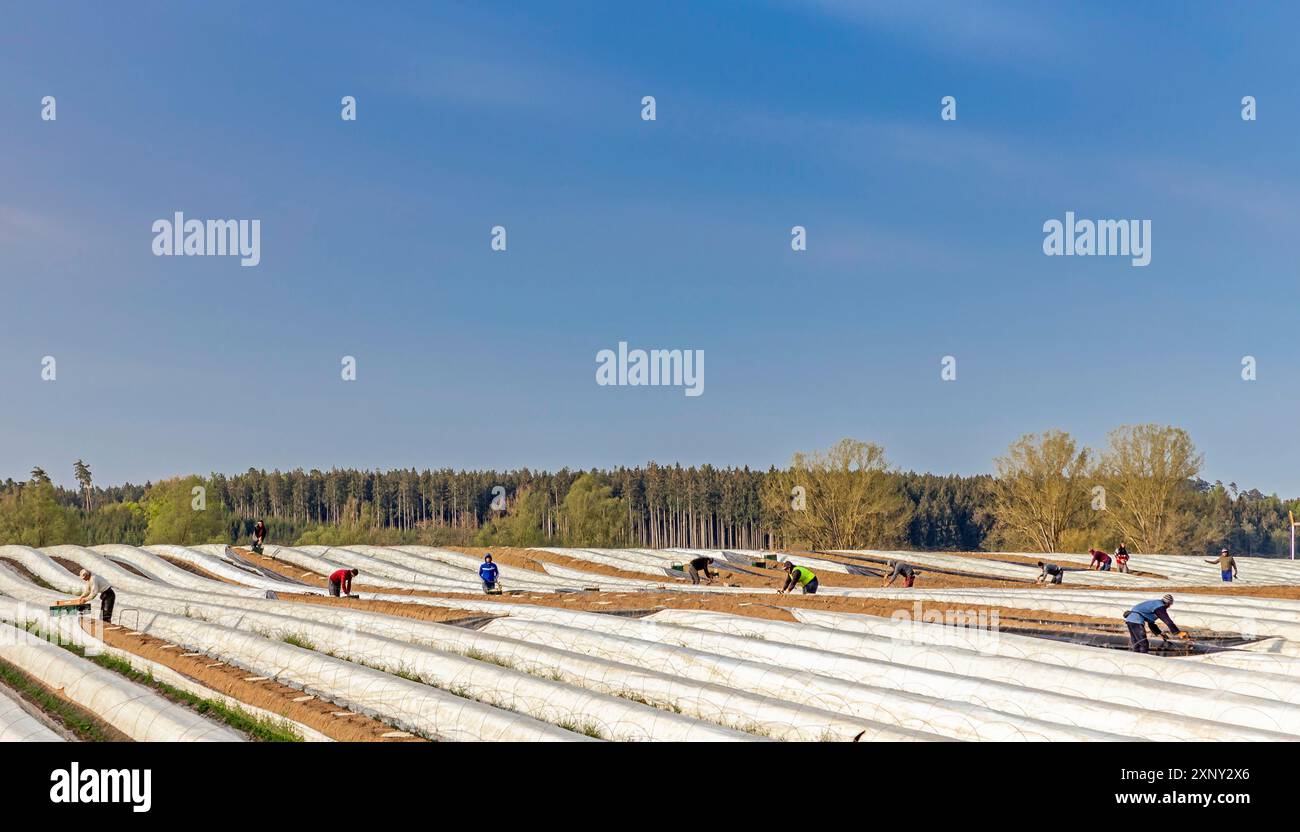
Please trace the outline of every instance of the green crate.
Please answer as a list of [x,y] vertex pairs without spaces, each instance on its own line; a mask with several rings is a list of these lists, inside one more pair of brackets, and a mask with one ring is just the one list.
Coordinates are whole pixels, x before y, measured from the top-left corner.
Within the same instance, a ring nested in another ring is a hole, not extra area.
[[61,605],[48,607],[50,616],[62,616],[88,614],[91,609],[91,605],[87,603],[76,605]]

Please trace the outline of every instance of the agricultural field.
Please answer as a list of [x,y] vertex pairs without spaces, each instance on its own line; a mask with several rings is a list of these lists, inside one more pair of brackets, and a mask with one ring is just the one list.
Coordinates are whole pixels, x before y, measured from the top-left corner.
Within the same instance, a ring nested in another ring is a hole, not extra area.
[[[498,584],[484,587],[484,548],[360,545],[247,548],[215,545],[0,546],[0,739],[12,741],[359,742],[494,741],[1094,741],[1155,740],[1274,741],[1300,738],[1300,568],[1291,560],[1240,557],[1238,580],[1224,584],[1216,565],[1188,556],[1134,556],[1129,573],[1088,570],[1088,556],[1051,556],[1065,570],[1061,585],[1037,583],[1040,556],[1017,553],[943,553],[863,550],[784,552],[715,549],[493,548]],[[1132,652],[1123,615],[1135,606],[1169,594],[1175,599],[1167,611],[1187,638],[1151,638],[1151,653]],[[98,599],[80,611],[60,605],[83,592],[82,569],[114,589],[112,622],[104,624]],[[789,563],[794,575],[816,574],[816,593],[782,592]],[[915,584],[882,586],[897,562],[913,566]],[[331,596],[330,577],[356,569],[352,585]]]

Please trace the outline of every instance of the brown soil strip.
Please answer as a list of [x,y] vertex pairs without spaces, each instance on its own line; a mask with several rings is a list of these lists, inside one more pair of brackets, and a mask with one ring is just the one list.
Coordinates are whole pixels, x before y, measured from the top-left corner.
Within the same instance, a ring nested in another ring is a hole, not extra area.
[[269,680],[248,683],[249,671],[227,664],[211,667],[213,663],[209,656],[186,657],[180,649],[163,649],[170,643],[150,636],[130,636],[126,630],[106,630],[102,639],[112,646],[165,665],[208,687],[238,700],[311,727],[337,741],[367,742],[422,741],[420,737],[402,738],[386,738],[382,735],[395,729],[391,725],[349,710],[344,718],[332,716],[347,709],[317,697],[301,702],[295,700],[305,696],[302,690]]
[[170,564],[178,568],[200,577],[207,579],[229,584],[236,585],[236,582],[230,580],[214,574],[198,566],[188,562],[165,555],[160,555],[161,558]]
[[109,558],[110,562],[128,571],[141,578],[149,579],[147,575],[139,569],[126,562],[118,560],[113,558]]
[[68,570],[73,577],[78,577],[82,567],[72,560],[60,557],[51,556],[51,560]]
[[[1034,555],[1012,554],[985,552],[942,552],[951,555],[979,560],[988,560],[1009,562],[1031,566],[1037,566],[1038,561],[1057,563],[1071,570],[1088,571],[1087,565],[1074,562],[1062,562],[1058,560],[1053,560],[1052,554]],[[1163,573],[1140,571],[1131,567],[1136,561],[1130,561],[1130,574],[1137,576],[1158,579],[1166,579]],[[1140,554],[1132,557],[1140,559]],[[1111,570],[1117,572],[1113,565]]]
[[[406,604],[397,602],[338,598],[301,594],[278,593],[280,600],[329,606],[339,606],[364,611],[397,615],[413,619],[443,623],[456,622],[477,616],[463,610],[419,604]],[[461,596],[481,599],[483,596]],[[292,615],[291,611],[284,614]]]
[[48,586],[48,583],[33,573],[17,561],[7,558],[0,558],[5,564],[11,567],[27,580],[39,586]]
[[[1022,610],[1004,609],[993,605],[923,602],[918,609],[912,599],[862,599],[824,596],[718,595],[632,592],[582,592],[559,594],[524,594],[505,598],[448,594],[441,597],[503,603],[518,603],[589,612],[637,611],[667,609],[703,610],[783,621],[795,621],[788,608],[801,608],[832,612],[848,612],[890,617],[897,611],[905,611],[911,617],[931,610],[965,614],[984,615],[987,622],[996,611],[1000,619],[1015,620],[1017,626],[1049,630],[1071,625],[1080,626],[1116,623],[1113,618],[1034,611],[1031,622]],[[390,614],[420,620],[445,622],[466,618],[465,610],[360,599],[328,599],[315,596],[292,595],[281,598],[320,604],[338,604],[357,609]]]
[[280,575],[302,583],[323,587],[328,585],[328,577],[294,565],[286,561],[278,560],[266,555],[258,555],[249,550],[238,547],[232,547],[239,554],[250,562],[256,563],[261,567]]
[[[665,575],[657,579],[652,575],[634,572],[536,550],[504,547],[491,549],[494,559],[501,565],[544,572],[540,563],[545,562],[595,574],[641,580],[656,580],[666,583],[687,583],[685,579],[675,579]],[[784,583],[786,573],[773,561],[768,565],[755,567],[747,564],[740,564],[751,570],[763,573],[759,575],[722,571],[715,585],[737,587],[761,587],[779,589]],[[927,573],[918,578],[917,587],[946,588],[988,587],[1025,588],[1026,582],[991,580]],[[880,588],[881,578],[823,571],[817,573],[821,585],[829,587],[862,588]],[[463,547],[445,547],[454,551],[481,556],[488,549],[471,549]],[[838,560],[823,553],[791,552],[825,560]],[[842,559],[837,562],[852,564],[850,560]],[[502,580],[508,585],[508,574]]]
[[[1164,593],[1196,595],[1235,596],[1246,596],[1295,600],[1300,600],[1300,586],[1256,586],[1227,585],[1221,586],[1158,587],[1149,590],[1154,598]],[[1109,591],[1123,589],[1120,587],[1104,587]]]

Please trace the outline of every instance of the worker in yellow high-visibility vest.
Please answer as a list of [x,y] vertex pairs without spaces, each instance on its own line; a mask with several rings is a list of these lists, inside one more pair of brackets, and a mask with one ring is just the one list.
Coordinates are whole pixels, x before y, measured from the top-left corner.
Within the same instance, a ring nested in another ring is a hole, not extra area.
[[801,586],[803,594],[815,594],[819,585],[817,577],[811,570],[803,566],[797,566],[787,560],[782,566],[787,573],[787,578],[783,587],[779,592],[784,593],[791,591],[796,586]]

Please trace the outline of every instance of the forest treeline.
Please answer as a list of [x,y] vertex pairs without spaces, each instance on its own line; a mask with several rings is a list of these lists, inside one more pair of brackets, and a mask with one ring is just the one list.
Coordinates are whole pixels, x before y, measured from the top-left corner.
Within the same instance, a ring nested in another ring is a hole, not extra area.
[[1158,424],[1119,427],[1100,451],[1084,448],[1060,430],[1026,435],[995,461],[994,475],[958,476],[897,471],[879,445],[847,439],[826,450],[796,454],[787,467],[765,470],[650,464],[640,467],[590,471],[298,470],[182,477],[140,485],[97,486],[85,461],[74,462],[78,490],[54,486],[44,468],[33,468],[31,480],[0,483],[0,542],[31,545],[172,542],[246,542],[257,519],[267,522],[270,541],[288,544],[548,545],[721,548],[807,548],[860,547],[965,550],[1081,551],[1125,543],[1134,551],[1206,554],[1228,545],[1236,554],[1279,556],[1289,551],[1289,511],[1300,509],[1300,502],[1199,478],[1201,457],[1183,430]]

